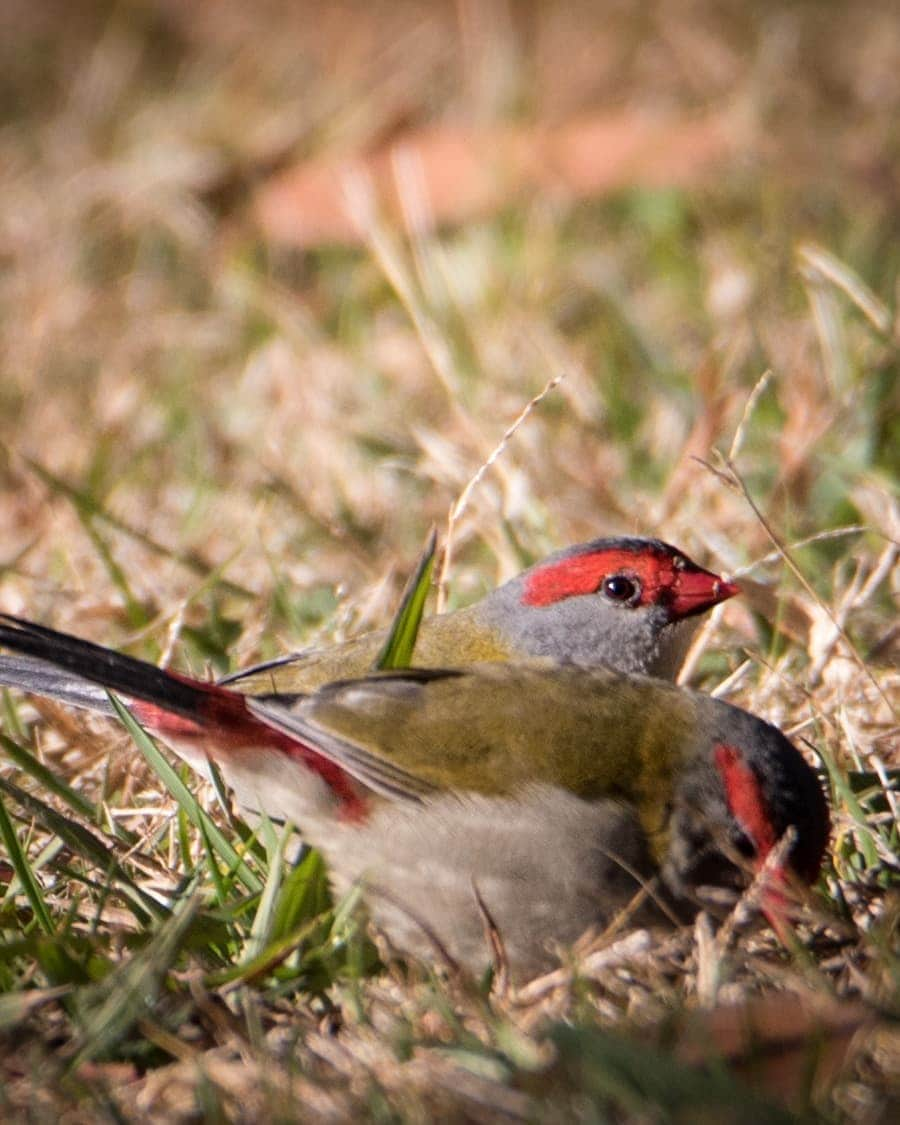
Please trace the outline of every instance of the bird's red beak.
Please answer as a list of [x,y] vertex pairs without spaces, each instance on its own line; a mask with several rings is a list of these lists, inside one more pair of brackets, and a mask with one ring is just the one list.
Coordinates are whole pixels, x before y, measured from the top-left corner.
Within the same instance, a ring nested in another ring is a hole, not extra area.
[[703,613],[720,603],[740,593],[740,589],[738,585],[700,567],[687,567],[677,572],[673,585],[673,594],[671,605],[673,616],[677,618],[683,618]]

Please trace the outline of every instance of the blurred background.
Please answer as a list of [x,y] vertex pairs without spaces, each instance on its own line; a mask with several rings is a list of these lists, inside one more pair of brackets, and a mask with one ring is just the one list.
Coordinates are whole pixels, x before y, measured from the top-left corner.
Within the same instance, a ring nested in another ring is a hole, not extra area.
[[[450,602],[466,601],[552,547],[614,531],[658,533],[718,567],[774,582],[783,567],[761,565],[773,545],[747,499],[702,463],[727,452],[784,543],[820,537],[799,555],[811,585],[830,602],[863,558],[870,574],[897,527],[891,492],[897,453],[897,300],[900,169],[900,26],[893,3],[541,2],[198,3],[5,1],[0,12],[0,428],[3,445],[0,515],[6,605],[106,633],[143,634],[156,650],[176,614],[197,661],[240,659],[384,621],[431,521],[444,527],[449,509],[535,394],[561,375],[475,486],[455,526]],[[883,583],[855,622],[872,645],[885,645]],[[728,616],[746,644],[761,637],[745,605]],[[815,620],[794,622],[804,645]]]

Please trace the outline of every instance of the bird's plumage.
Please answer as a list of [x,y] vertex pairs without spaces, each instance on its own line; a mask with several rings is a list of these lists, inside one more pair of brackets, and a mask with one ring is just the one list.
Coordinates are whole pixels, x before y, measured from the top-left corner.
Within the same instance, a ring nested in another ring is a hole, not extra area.
[[[422,622],[416,642],[415,665],[436,667],[543,657],[609,664],[622,669],[674,679],[695,631],[700,615],[738,592],[738,587],[696,564],[678,549],[659,540],[642,538],[601,538],[558,551],[461,610],[429,617]],[[249,693],[308,691],[334,680],[367,674],[373,667],[385,639],[385,632],[376,632],[327,648],[294,655],[228,676],[226,681]],[[616,579],[626,584],[616,597],[609,581]]]
[[554,964],[556,949],[564,950],[591,929],[603,930],[625,911],[629,926],[661,923],[678,917],[685,909],[654,876],[656,870],[634,808],[614,799],[587,801],[552,785],[529,785],[510,798],[472,794],[461,797],[435,796],[415,805],[384,801],[364,824],[336,824],[325,839],[325,853],[339,891],[362,880],[373,920],[397,950],[433,955],[432,936],[455,960],[477,971],[489,965],[492,953],[484,910],[502,939],[509,965],[520,980]]
[[483,663],[455,668],[385,672],[326,685],[313,692],[248,697],[227,687],[192,680],[15,618],[0,617],[0,644],[24,652],[33,690],[55,688],[51,673],[36,667],[35,656],[126,695],[133,713],[200,770],[212,759],[245,807],[296,823],[309,841],[323,849],[340,886],[365,880],[375,916],[403,950],[427,951],[433,929],[454,956],[475,969],[489,958],[480,899],[500,928],[514,968],[521,976],[547,963],[550,945],[570,942],[583,924],[603,925],[653,876],[659,892],[681,907],[693,900],[698,884],[739,884],[742,864],[757,870],[789,829],[795,834],[786,862],[807,883],[815,878],[829,837],[828,809],[817,778],[793,745],[775,728],[739,708],[649,677],[572,662]]
[[[675,676],[700,613],[738,592],[736,587],[697,565],[675,548],[656,539],[606,538],[558,551],[465,609],[424,619],[419,630],[413,660],[421,668],[544,658],[610,664],[624,670]],[[266,736],[241,696],[307,693],[335,680],[367,675],[380,654],[386,634],[374,633],[314,652],[295,655],[225,677],[218,687],[168,672],[115,651],[12,617],[0,620],[0,642],[21,655],[0,658],[0,684],[51,696],[70,704],[110,713],[105,688],[129,697],[139,720],[199,769],[204,763],[208,741],[218,747],[253,745],[276,748],[296,772],[291,791],[317,802],[338,791],[349,806],[357,799],[356,789],[335,763],[302,748],[296,740],[270,729]]]
[[0,644],[17,655],[0,656],[0,683],[108,713],[110,691],[122,696],[136,718],[201,772],[214,761],[244,807],[296,823],[309,841],[323,848],[339,886],[365,881],[374,915],[402,950],[427,950],[432,930],[454,957],[475,969],[486,962],[485,916],[497,923],[514,969],[522,976],[546,963],[550,946],[571,943],[587,925],[604,926],[650,879],[655,889],[639,917],[659,916],[658,904],[684,909],[701,883],[739,883],[743,865],[758,869],[788,829],[795,835],[786,863],[807,882],[815,879],[829,835],[828,809],[814,773],[783,734],[747,712],[641,673],[674,674],[698,615],[737,590],[670,547],[654,540],[603,540],[558,552],[467,609],[424,621],[411,670],[368,674],[385,638],[377,633],[321,653],[296,656],[211,684],[9,615],[0,615]]

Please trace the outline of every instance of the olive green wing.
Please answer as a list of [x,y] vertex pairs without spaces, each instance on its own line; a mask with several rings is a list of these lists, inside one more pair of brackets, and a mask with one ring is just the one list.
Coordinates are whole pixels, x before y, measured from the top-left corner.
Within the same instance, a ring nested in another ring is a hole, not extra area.
[[252,714],[270,727],[284,733],[308,746],[375,792],[392,799],[419,801],[439,791],[439,787],[411,773],[384,757],[374,754],[359,744],[309,717],[302,708],[303,697],[288,702],[289,698],[269,697],[248,697],[247,705]]
[[667,792],[696,720],[692,695],[644,677],[626,677],[608,668],[543,663],[487,664],[465,669],[411,669],[330,684],[311,695],[282,701],[276,696],[247,700],[251,711],[265,722],[302,740],[375,790],[405,795],[452,790],[504,795],[533,782],[546,782],[587,798],[616,796],[654,803]]

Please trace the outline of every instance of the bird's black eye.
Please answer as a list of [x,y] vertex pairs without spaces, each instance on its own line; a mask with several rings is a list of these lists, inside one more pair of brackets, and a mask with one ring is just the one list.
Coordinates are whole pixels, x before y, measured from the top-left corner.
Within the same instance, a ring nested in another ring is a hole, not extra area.
[[633,579],[621,574],[607,576],[602,582],[601,591],[606,597],[615,602],[624,603],[632,601],[639,593],[639,587]]

